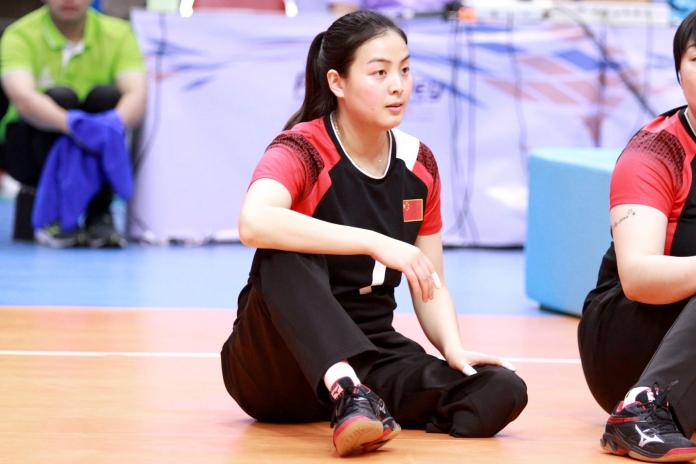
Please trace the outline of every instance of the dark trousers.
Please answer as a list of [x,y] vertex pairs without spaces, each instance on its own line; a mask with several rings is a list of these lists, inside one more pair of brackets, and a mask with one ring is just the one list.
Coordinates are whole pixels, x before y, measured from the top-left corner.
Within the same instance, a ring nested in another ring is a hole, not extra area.
[[631,388],[639,386],[652,386],[657,382],[663,389],[675,380],[679,382],[672,386],[668,398],[673,412],[684,433],[689,436],[696,431],[696,343],[693,338],[696,333],[696,297],[668,305],[649,305],[628,300],[618,284],[600,295],[589,294],[578,329],[579,346],[584,374],[592,394],[605,411],[610,412]]
[[[527,402],[526,385],[515,373],[500,367],[477,367],[478,374],[469,377],[450,368],[444,361],[429,355],[416,343],[394,331],[391,325],[393,308],[370,307],[359,324],[332,294],[325,257],[270,250],[257,251],[249,283],[240,293],[237,316],[232,334],[223,346],[221,355],[223,377],[227,390],[245,412],[258,420],[273,422],[304,422],[328,420],[333,409],[322,381],[326,370],[336,362],[347,359],[363,382],[384,399],[389,410],[402,426],[469,437],[486,437],[494,435],[520,414]],[[368,311],[376,316],[370,319]]]
[[[62,134],[37,128],[23,120],[8,125],[5,143],[5,156],[7,172],[14,178],[21,183],[28,186],[36,187],[49,152],[55,141]],[[78,97],[72,89],[65,87],[58,87],[50,89],[45,93],[64,109],[79,109],[91,113],[98,113],[115,108],[121,96],[119,90],[113,86],[97,86],[89,93],[84,102],[80,103]],[[91,201],[87,210],[87,218],[96,217],[109,211],[113,195],[113,190],[106,182],[100,191]]]

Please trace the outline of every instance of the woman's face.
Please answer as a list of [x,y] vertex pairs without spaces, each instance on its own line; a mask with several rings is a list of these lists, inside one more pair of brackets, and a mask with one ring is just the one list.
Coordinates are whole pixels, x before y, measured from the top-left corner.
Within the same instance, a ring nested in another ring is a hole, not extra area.
[[690,41],[685,52],[682,56],[679,69],[681,85],[683,92],[692,113],[696,110],[696,46],[693,41]]
[[338,95],[342,108],[356,124],[375,126],[380,129],[390,129],[400,124],[406,109],[412,90],[412,83],[409,60],[409,52],[406,44],[400,35],[391,30],[362,44],[355,52],[354,60],[350,66],[346,76],[339,78],[343,96]]

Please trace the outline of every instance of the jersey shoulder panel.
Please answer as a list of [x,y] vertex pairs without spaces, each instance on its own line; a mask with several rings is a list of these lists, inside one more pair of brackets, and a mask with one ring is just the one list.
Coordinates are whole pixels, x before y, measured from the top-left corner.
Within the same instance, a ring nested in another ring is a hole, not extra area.
[[307,176],[307,180],[310,185],[315,183],[324,167],[324,161],[319,151],[307,139],[304,135],[294,132],[282,132],[268,145],[267,150],[279,146],[283,146],[296,156],[303,165]]

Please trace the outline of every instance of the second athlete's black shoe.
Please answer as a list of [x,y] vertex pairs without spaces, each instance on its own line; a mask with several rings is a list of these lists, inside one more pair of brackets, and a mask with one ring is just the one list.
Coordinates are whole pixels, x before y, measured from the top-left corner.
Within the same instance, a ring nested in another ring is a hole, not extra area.
[[661,462],[689,461],[696,458],[696,444],[687,439],[680,431],[675,422],[668,405],[667,394],[669,387],[663,391],[657,385],[637,395],[635,402],[628,404],[619,403],[607,422],[603,436],[600,442],[603,449],[612,454],[628,456],[642,461]]
[[350,378],[344,377],[337,381],[338,386],[342,391],[336,401],[331,426],[334,427],[333,438],[334,445],[339,455],[344,456],[372,451],[381,447],[398,434],[400,427],[389,413],[382,399],[364,385],[355,386]]
[[86,221],[87,226],[86,229],[87,243],[90,248],[124,248],[128,245],[126,239],[118,233],[114,225],[113,218],[110,212],[105,212],[92,217],[88,217]]

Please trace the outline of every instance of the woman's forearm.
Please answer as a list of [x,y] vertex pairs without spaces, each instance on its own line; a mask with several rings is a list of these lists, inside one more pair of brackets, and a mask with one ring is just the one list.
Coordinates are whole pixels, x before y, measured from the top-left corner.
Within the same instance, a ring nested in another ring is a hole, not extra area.
[[619,267],[620,278],[624,292],[629,299],[648,304],[666,304],[688,298],[696,294],[696,257],[682,257],[658,255],[625,257]]
[[245,245],[257,248],[265,248],[316,254],[330,254],[345,255],[354,254],[373,255],[373,248],[381,236],[377,233],[369,230],[326,222],[282,207],[266,206],[244,210],[241,215],[239,227],[240,233],[240,239]]
[[461,339],[456,312],[449,292],[446,286],[442,286],[440,289],[436,289],[432,300],[424,302],[417,298],[413,298],[414,307],[420,324],[427,338],[446,359],[448,351],[461,348],[462,344]]

